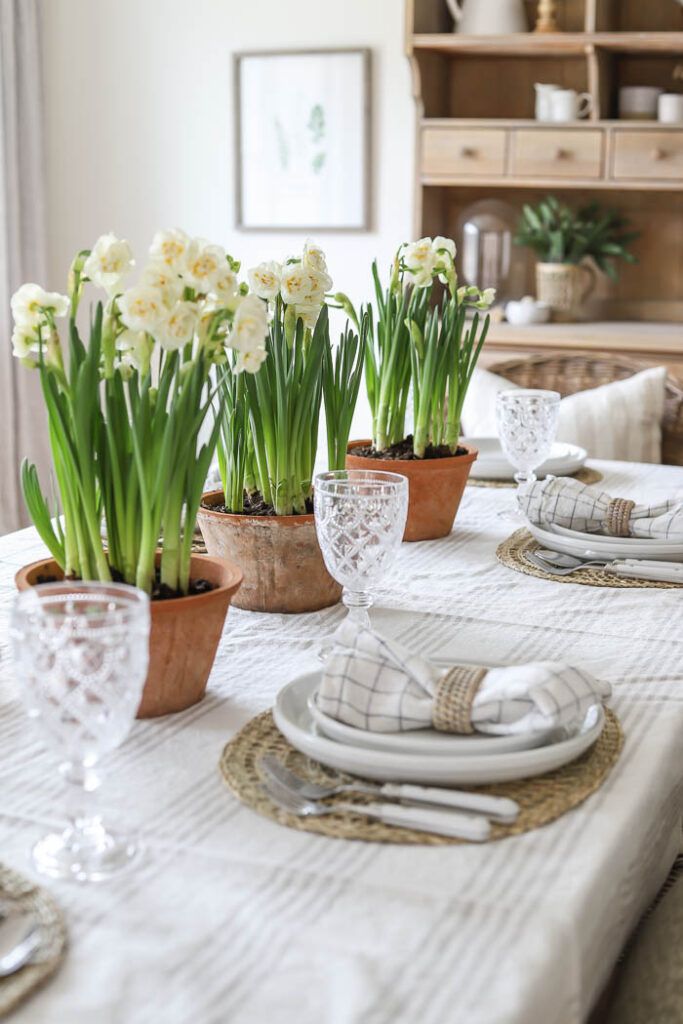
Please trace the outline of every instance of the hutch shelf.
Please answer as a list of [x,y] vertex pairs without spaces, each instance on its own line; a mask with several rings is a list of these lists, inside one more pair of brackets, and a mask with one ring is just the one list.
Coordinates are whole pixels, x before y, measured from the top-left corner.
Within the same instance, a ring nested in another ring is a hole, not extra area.
[[[501,198],[517,209],[551,192],[574,204],[594,199],[625,212],[642,235],[634,247],[639,263],[623,267],[616,286],[603,279],[585,309],[587,324],[512,329],[501,323],[492,331],[490,349],[538,350],[541,334],[549,340],[541,347],[567,348],[585,341],[585,348],[623,349],[650,359],[683,363],[683,126],[617,119],[618,92],[621,85],[654,85],[669,91],[683,91],[683,6],[671,0],[569,0],[558,5],[561,33],[471,36],[455,33],[445,0],[407,0],[407,52],[411,62],[418,123],[415,230],[420,234],[448,234],[458,238],[462,211],[478,199]],[[534,121],[535,82],[553,82],[591,95],[592,111],[589,119],[561,124]],[[532,258],[521,274],[526,292],[534,293]],[[527,3],[530,26],[534,24],[536,2]],[[637,330],[624,322],[639,322]]]

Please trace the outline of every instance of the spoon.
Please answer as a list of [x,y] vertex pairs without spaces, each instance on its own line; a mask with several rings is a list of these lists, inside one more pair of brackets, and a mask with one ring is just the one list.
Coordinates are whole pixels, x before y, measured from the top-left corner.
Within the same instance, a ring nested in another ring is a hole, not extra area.
[[592,566],[604,566],[609,564],[605,559],[597,560],[585,560],[577,557],[547,549],[538,549],[533,553],[540,559],[550,565],[557,568],[575,569]]
[[37,918],[32,912],[21,910],[11,912],[0,918],[0,978],[6,977],[14,973],[24,966],[32,957],[39,945],[41,940],[39,923]]

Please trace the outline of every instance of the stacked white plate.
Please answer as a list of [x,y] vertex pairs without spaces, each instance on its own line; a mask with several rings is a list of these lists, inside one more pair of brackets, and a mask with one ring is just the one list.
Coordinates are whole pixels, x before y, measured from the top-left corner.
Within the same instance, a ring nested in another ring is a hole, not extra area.
[[426,730],[397,734],[375,733],[343,724],[322,713],[314,700],[321,681],[321,672],[315,672],[298,677],[279,692],[273,714],[277,727],[296,749],[328,767],[378,781],[407,782],[449,786],[495,783],[536,776],[558,768],[576,759],[596,741],[604,725],[604,712],[601,706],[592,707],[583,723],[571,732],[563,729],[518,736],[452,735]]
[[612,537],[600,534],[586,533],[564,528],[554,524],[542,528],[528,522],[527,527],[532,536],[546,548],[583,559],[604,559],[609,560],[626,558],[659,561],[670,561],[683,562],[683,544],[662,540],[630,537],[624,538]]
[[[504,455],[498,438],[463,438],[465,444],[477,448],[479,454],[471,469],[470,476],[476,479],[499,480],[514,480],[514,468]],[[570,475],[578,471],[585,463],[588,451],[577,446],[558,442],[553,445],[550,457],[536,471],[538,477],[542,478],[549,474],[556,476]]]

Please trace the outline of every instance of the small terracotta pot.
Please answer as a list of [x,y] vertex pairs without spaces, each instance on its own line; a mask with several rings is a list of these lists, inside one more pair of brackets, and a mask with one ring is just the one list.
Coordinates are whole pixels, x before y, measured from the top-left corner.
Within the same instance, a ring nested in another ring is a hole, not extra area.
[[445,458],[417,460],[381,459],[353,455],[353,449],[372,444],[368,439],[349,443],[346,465],[348,469],[380,470],[396,473],[407,477],[409,484],[409,506],[404,541],[415,541],[435,539],[447,536],[451,531],[471,468],[478,455],[478,451],[470,446],[460,445],[466,449],[466,454]]
[[300,613],[318,610],[334,605],[340,600],[342,589],[327,572],[319,545],[312,514],[285,516],[254,516],[224,513],[204,507],[222,504],[224,499],[223,490],[216,490],[203,495],[197,518],[209,554],[237,561],[244,571],[244,582],[233,603],[236,607],[262,612]]
[[[137,713],[138,718],[155,717],[184,710],[200,701],[204,695],[229,606],[242,581],[242,571],[234,564],[204,555],[193,555],[191,561],[191,579],[207,579],[215,588],[206,593],[151,603],[150,663],[141,703]],[[53,559],[44,559],[21,568],[15,576],[15,584],[20,591],[36,584],[40,576],[62,577],[62,571]]]

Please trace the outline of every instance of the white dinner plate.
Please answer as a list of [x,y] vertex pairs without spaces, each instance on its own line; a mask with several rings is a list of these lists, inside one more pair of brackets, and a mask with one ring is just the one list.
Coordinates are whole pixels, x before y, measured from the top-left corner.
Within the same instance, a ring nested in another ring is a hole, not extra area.
[[[475,438],[463,438],[465,443],[478,449],[479,454],[470,471],[470,476],[476,479],[514,480],[514,469],[503,453],[500,442],[497,438]],[[587,457],[587,450],[574,445],[558,442],[553,445],[550,458],[543,463],[537,471],[537,477],[542,478],[549,474],[557,476],[562,476],[574,473],[584,465]]]
[[542,528],[527,521],[527,528],[534,538],[546,548],[581,558],[589,559],[598,556],[608,559],[629,558],[640,558],[659,561],[683,561],[683,545],[653,540],[634,538],[617,538],[565,530],[556,526]]
[[312,717],[321,732],[326,736],[341,743],[368,749],[391,751],[408,754],[473,756],[471,755],[507,753],[511,751],[531,749],[546,743],[552,730],[518,735],[485,735],[480,733],[469,735],[448,734],[430,728],[399,733],[378,733],[348,725],[325,714],[316,704],[316,690],[308,698],[309,709]]
[[557,730],[553,735],[555,742],[529,750],[513,751],[506,754],[458,755],[431,755],[367,749],[342,743],[321,735],[310,712],[308,699],[320,684],[320,671],[297,677],[279,692],[273,712],[275,723],[287,740],[302,753],[332,768],[379,781],[412,782],[448,786],[485,784],[531,777],[551,771],[578,758],[598,739],[604,725],[604,710],[600,705],[592,708],[580,728],[567,737],[566,730]]

